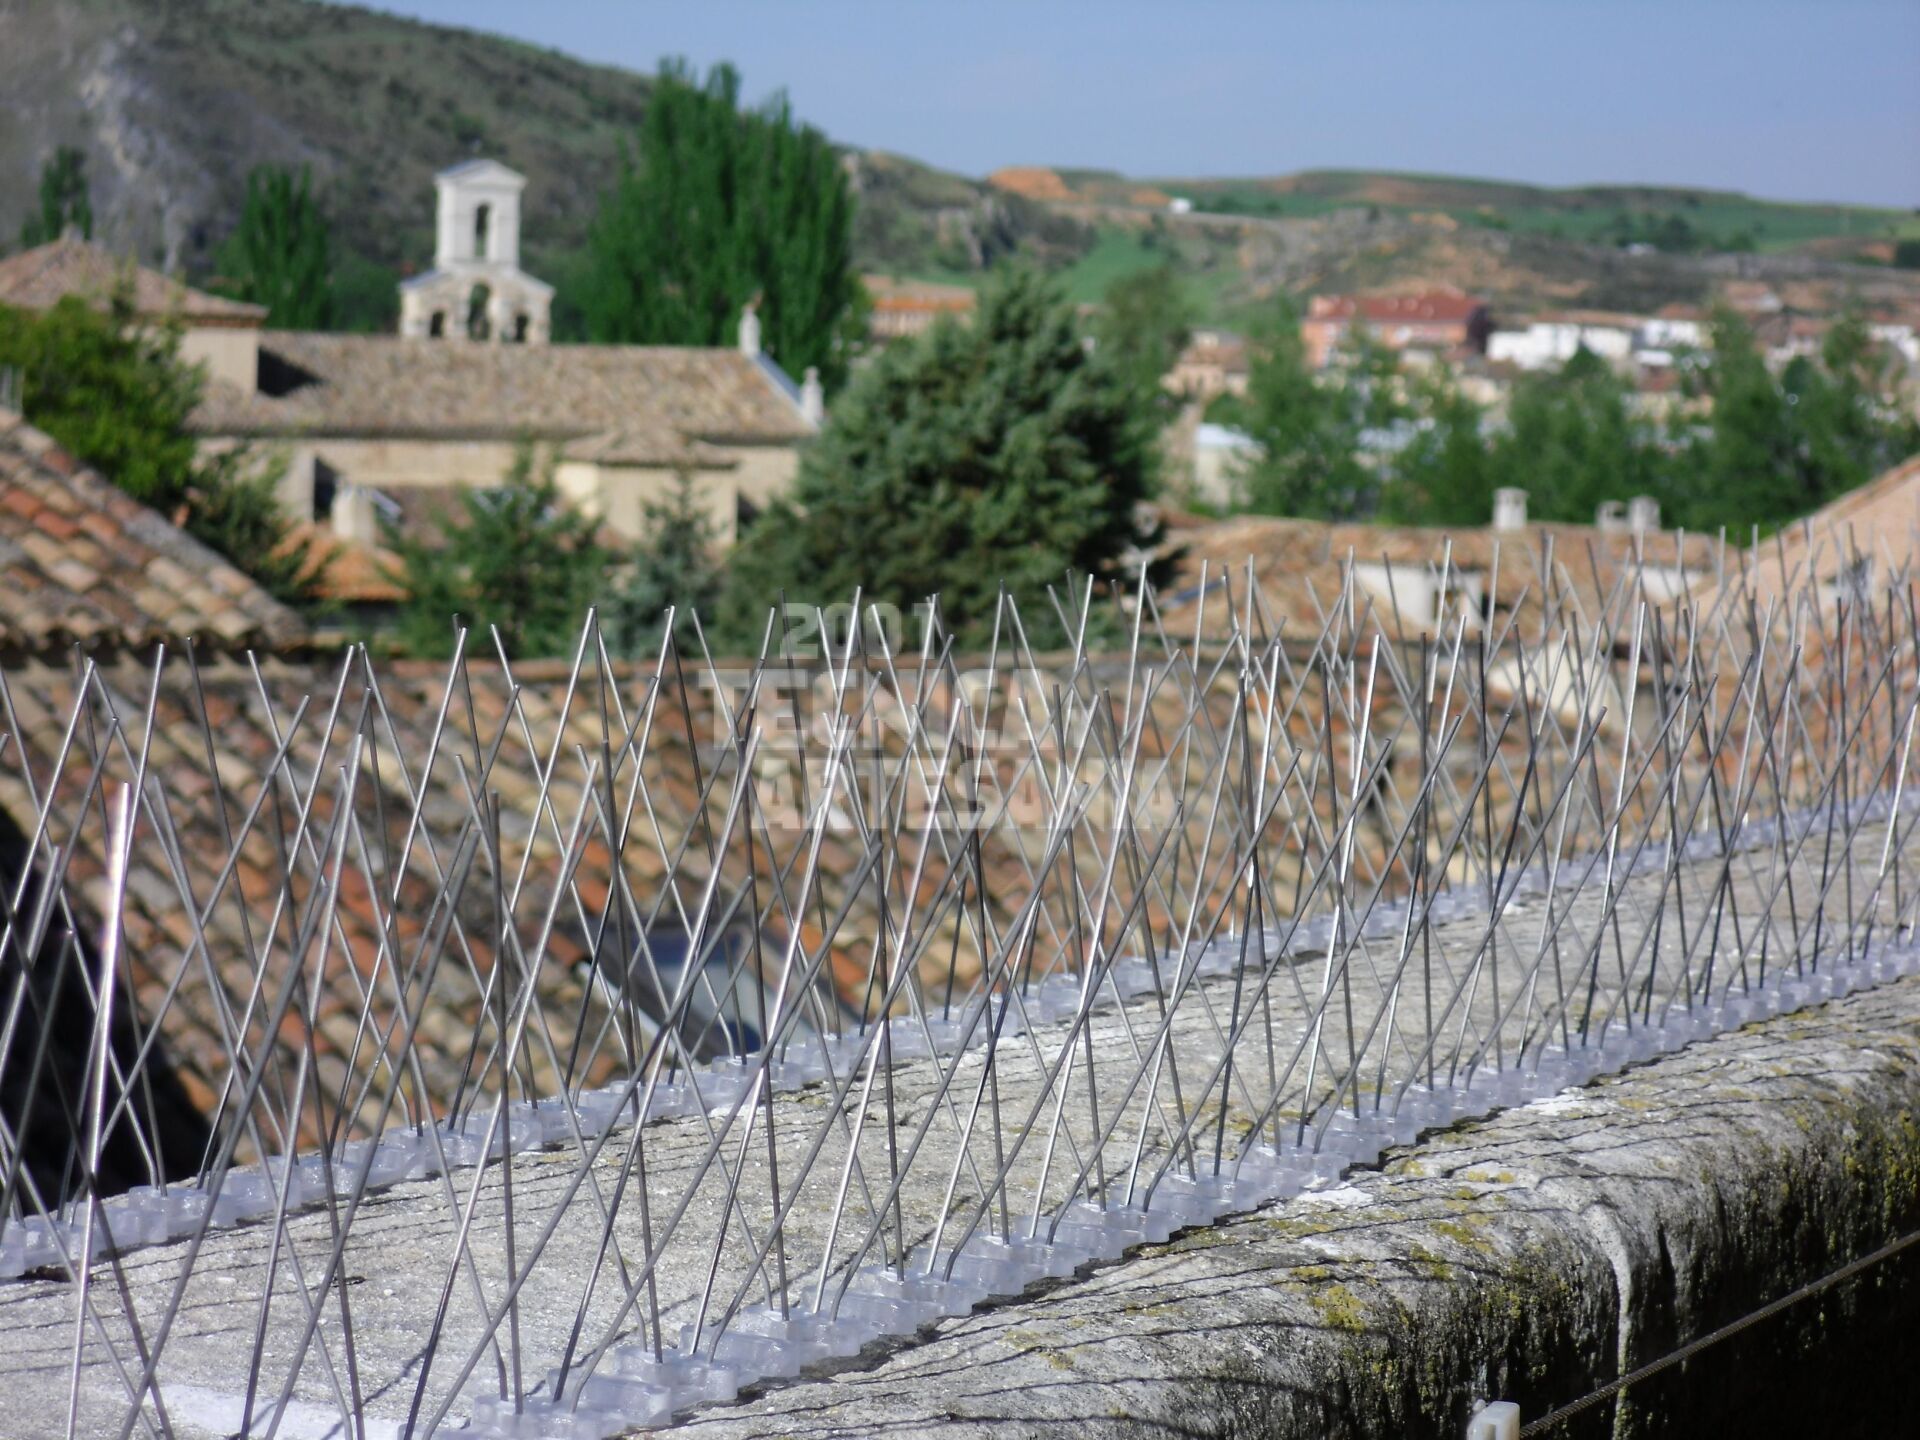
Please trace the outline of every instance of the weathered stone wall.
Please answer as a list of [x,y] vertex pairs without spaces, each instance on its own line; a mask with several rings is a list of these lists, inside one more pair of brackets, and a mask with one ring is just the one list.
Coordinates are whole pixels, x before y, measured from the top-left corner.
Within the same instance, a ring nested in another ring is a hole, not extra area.
[[[688,1432],[700,1436],[1026,1432],[1300,1437],[1460,1435],[1476,1396],[1516,1399],[1532,1419],[1920,1225],[1920,982],[1908,981],[1721,1037],[1620,1077],[1436,1135],[1338,1187],[1182,1237],[1029,1300],[945,1323],[923,1340],[825,1380],[806,1380],[696,1417]],[[1920,1407],[1920,1382],[1893,1360],[1911,1349],[1920,1267],[1894,1260],[1555,1430],[1565,1436],[1906,1433]],[[1751,1428],[1723,1428],[1743,1412]]]

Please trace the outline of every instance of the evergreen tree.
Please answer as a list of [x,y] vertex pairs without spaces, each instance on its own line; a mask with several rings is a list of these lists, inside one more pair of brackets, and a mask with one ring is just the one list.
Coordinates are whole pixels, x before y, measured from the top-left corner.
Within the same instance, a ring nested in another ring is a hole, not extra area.
[[1139,514],[1152,489],[1154,426],[1105,359],[1082,344],[1074,313],[1054,286],[1024,271],[1011,271],[986,288],[972,326],[943,322],[918,341],[893,346],[852,381],[827,428],[804,456],[793,495],[770,506],[733,553],[723,607],[731,637],[753,644],[778,593],[804,605],[844,603],[859,586],[869,601],[890,603],[905,613],[938,592],[946,621],[974,639],[990,627],[1001,585],[1029,601],[1073,572],[1123,580],[1130,553],[1156,539]]
[[1683,453],[1683,517],[1700,529],[1726,524],[1740,532],[1754,523],[1766,528],[1816,508],[1822,499],[1822,484],[1805,467],[1787,393],[1769,370],[1748,324],[1733,311],[1717,312],[1712,323],[1711,363],[1702,371],[1704,392],[1711,404],[1710,423],[1689,431]]
[[244,204],[238,226],[219,251],[218,265],[234,297],[267,306],[266,326],[279,329],[326,330],[333,322],[332,259],[328,228],[312,193],[309,173],[303,169],[297,178],[284,168],[260,165],[249,174]]
[[567,506],[553,478],[551,463],[537,468],[532,445],[522,444],[499,488],[462,488],[460,514],[438,523],[439,536],[432,540],[408,534],[384,520],[385,543],[400,559],[392,578],[408,592],[396,624],[396,639],[406,652],[430,657],[450,654],[454,636],[452,618],[457,615],[480,638],[497,626],[511,656],[532,657],[564,654],[576,639],[587,607],[599,597],[609,558],[596,540],[597,523]]
[[1107,287],[1092,329],[1097,346],[1142,402],[1170,415],[1174,400],[1162,383],[1189,341],[1194,311],[1171,264],[1164,264],[1122,276]]
[[43,165],[39,183],[39,210],[23,223],[20,236],[22,248],[30,248],[59,239],[71,225],[86,239],[92,238],[93,216],[84,169],[84,153],[75,147],[60,146]]
[[616,653],[640,658],[657,653],[668,609],[674,607],[682,645],[697,649],[689,616],[696,613],[703,628],[713,623],[723,581],[714,560],[717,538],[712,520],[700,506],[692,472],[681,470],[667,501],[642,506],[646,536],[628,555],[625,574],[601,610],[610,648]]
[[793,375],[815,366],[831,388],[844,376],[849,348],[859,332],[863,294],[852,267],[853,200],[837,154],[819,131],[796,124],[784,96],[754,110],[741,109],[738,74],[728,65],[714,66],[703,83],[683,62],[664,63],[652,89],[635,156],[629,156],[588,233],[588,271],[580,304],[588,333],[595,341],[693,345],[731,345],[743,306],[757,300],[764,348]]

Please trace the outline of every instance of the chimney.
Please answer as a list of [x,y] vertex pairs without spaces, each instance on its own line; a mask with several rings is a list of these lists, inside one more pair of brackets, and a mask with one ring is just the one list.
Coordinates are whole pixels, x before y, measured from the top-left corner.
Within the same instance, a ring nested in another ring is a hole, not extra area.
[[1660,504],[1653,496],[1641,495],[1630,498],[1628,505],[1628,529],[1636,535],[1658,532],[1660,528]]
[[1525,530],[1527,523],[1527,504],[1528,492],[1522,488],[1504,487],[1494,491],[1493,529],[1502,532],[1511,532]]
[[802,418],[809,424],[817,428],[824,421],[824,392],[817,367],[809,366],[805,371],[800,389],[799,402]]
[[738,334],[738,344],[741,353],[750,358],[757,358],[761,352],[761,330],[756,311],[755,302],[749,302],[742,310]]

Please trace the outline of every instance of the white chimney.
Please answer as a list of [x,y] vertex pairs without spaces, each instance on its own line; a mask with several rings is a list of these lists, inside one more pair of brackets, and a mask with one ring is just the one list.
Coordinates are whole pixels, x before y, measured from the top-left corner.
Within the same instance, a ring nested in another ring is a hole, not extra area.
[[761,329],[754,302],[749,302],[742,310],[738,334],[738,342],[740,353],[750,358],[757,358],[761,352]]
[[824,421],[824,391],[817,367],[809,366],[805,371],[800,389],[799,402],[802,418],[816,428]]
[[1524,530],[1527,524],[1527,504],[1528,492],[1522,488],[1504,487],[1494,491],[1493,527],[1496,531],[1509,532]]
[[1652,496],[1642,495],[1632,497],[1628,504],[1628,527],[1631,532],[1638,535],[1656,532],[1660,530],[1660,503]]

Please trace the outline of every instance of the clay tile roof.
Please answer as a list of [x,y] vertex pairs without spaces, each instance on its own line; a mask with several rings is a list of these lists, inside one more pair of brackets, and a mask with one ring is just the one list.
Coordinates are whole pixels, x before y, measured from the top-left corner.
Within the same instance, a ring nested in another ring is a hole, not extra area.
[[70,294],[103,306],[120,285],[129,285],[135,311],[142,316],[172,316],[202,326],[259,327],[267,312],[263,307],[201,292],[73,235],[0,260],[0,303],[31,310],[48,309]]
[[[1222,633],[1227,621],[1225,597],[1241,596],[1250,559],[1269,618],[1295,637],[1311,641],[1346,579],[1346,563],[1369,567],[1385,564],[1399,577],[1435,573],[1447,553],[1457,571],[1490,582],[1498,559],[1499,593],[1491,598],[1504,610],[1518,601],[1531,613],[1546,587],[1545,557],[1552,553],[1552,585],[1577,591],[1590,606],[1608,593],[1619,570],[1639,564],[1697,575],[1712,571],[1717,550],[1710,537],[1663,531],[1637,545],[1634,536],[1581,525],[1539,522],[1509,533],[1482,527],[1443,529],[1242,516],[1170,530],[1164,550],[1176,558],[1176,576],[1160,593],[1161,614],[1171,634],[1191,633],[1198,610],[1209,634]],[[1374,598],[1383,620],[1396,600],[1406,604],[1412,598],[1388,594]],[[1202,565],[1208,583],[1202,596]]]
[[361,335],[271,332],[261,340],[262,393],[249,395],[215,382],[192,421],[199,433],[222,435],[347,434],[361,436],[581,438],[617,430],[722,442],[789,444],[814,433],[769,363],[727,348],[590,345],[493,345]]
[[78,644],[134,647],[191,637],[215,649],[295,643],[306,635],[304,621],[215,553],[74,460],[45,435],[9,411],[0,410],[0,650],[41,651]]
[[861,278],[875,310],[886,312],[971,313],[977,306],[977,294],[968,287],[928,282],[901,281],[882,275],[866,275]]
[[1485,308],[1484,302],[1472,296],[1449,290],[1433,290],[1414,294],[1321,296],[1315,299],[1310,308],[1310,318],[1346,319],[1358,315],[1375,324],[1417,321],[1440,323],[1465,323]]
[[706,469],[720,468],[738,463],[722,451],[697,439],[691,439],[670,428],[637,426],[624,426],[567,443],[563,452],[564,458],[614,466],[666,466],[686,464]]

